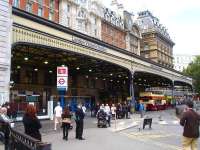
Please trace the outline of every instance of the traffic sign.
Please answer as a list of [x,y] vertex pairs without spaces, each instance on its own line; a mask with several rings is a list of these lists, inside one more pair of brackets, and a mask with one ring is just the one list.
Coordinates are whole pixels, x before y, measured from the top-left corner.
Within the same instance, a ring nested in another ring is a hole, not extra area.
[[68,82],[68,77],[57,77],[57,88],[65,88],[69,85],[67,84]]
[[67,90],[68,84],[68,67],[57,67],[57,87],[58,89],[62,89],[63,91],[63,89]]

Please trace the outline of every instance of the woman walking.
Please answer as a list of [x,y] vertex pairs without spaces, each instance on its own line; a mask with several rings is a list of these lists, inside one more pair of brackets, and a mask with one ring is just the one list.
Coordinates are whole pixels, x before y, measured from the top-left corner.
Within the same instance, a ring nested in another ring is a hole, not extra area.
[[70,127],[71,121],[71,116],[70,112],[68,108],[64,108],[64,111],[62,115],[62,120],[63,134],[63,139],[68,140],[68,131]]
[[26,111],[23,118],[23,122],[25,131],[26,134],[32,137],[41,141],[41,135],[39,129],[42,127],[39,120],[36,115],[36,108],[32,105],[28,105],[26,109]]

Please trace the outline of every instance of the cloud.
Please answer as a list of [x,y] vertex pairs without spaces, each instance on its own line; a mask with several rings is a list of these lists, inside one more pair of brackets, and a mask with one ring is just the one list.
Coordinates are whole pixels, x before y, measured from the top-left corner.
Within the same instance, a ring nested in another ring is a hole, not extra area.
[[[200,48],[198,40],[198,35],[200,35],[200,0],[165,0],[167,1],[159,0],[118,0],[118,2],[123,4],[125,8],[126,9],[137,14],[137,12],[149,9],[153,14],[155,16],[159,19],[161,24],[162,24],[168,28],[168,31],[170,35],[176,44],[174,47],[174,53],[195,54],[200,54]],[[111,2],[111,0],[102,0],[103,4],[107,5],[108,7]]]

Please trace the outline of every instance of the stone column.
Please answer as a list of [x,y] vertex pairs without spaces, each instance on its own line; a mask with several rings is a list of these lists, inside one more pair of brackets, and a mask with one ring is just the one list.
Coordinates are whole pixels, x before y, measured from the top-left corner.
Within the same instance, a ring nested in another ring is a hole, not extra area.
[[0,105],[6,102],[7,101],[9,101],[10,81],[10,73],[11,55],[11,32],[12,27],[11,12],[11,7],[9,4],[9,0],[0,0]]

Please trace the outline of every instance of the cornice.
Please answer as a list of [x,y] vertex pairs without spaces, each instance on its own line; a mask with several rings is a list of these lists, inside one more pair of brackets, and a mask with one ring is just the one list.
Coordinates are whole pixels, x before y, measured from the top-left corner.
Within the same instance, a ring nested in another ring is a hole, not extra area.
[[87,35],[77,31],[71,29],[67,27],[61,25],[52,21],[48,20],[33,14],[27,12],[23,10],[19,9],[15,7],[12,7],[12,13],[15,15],[31,20],[39,23],[46,26],[51,27],[58,30],[62,32],[68,33],[77,37],[82,38],[89,41],[100,45],[114,50],[119,52],[133,57],[134,58],[145,61],[146,62],[156,66],[161,67],[168,70],[172,71],[176,73],[184,75],[182,73],[173,69],[165,67],[152,61],[148,59],[130,52],[124,49],[119,48],[110,44],[106,43],[103,41]]

